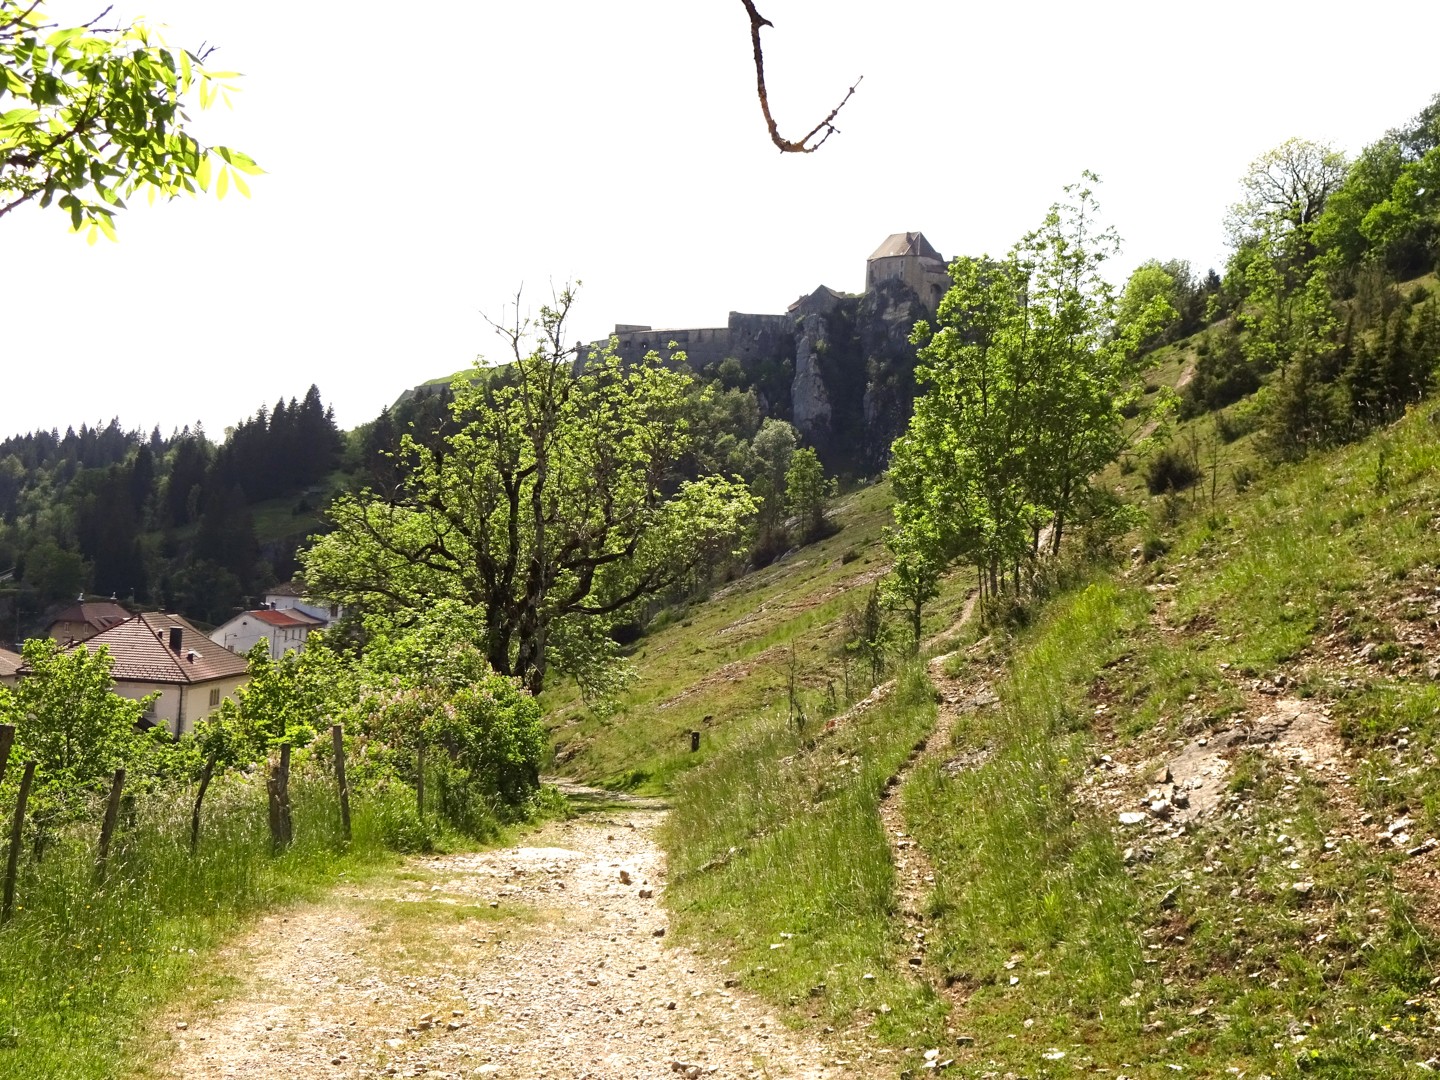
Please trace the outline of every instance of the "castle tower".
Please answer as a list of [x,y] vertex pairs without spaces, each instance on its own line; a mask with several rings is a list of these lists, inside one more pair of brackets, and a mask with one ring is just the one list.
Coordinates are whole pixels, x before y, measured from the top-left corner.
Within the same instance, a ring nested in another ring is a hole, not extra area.
[[867,260],[866,277],[866,292],[870,291],[881,281],[898,278],[905,282],[931,310],[935,309],[950,284],[943,257],[919,231],[893,234],[886,239]]

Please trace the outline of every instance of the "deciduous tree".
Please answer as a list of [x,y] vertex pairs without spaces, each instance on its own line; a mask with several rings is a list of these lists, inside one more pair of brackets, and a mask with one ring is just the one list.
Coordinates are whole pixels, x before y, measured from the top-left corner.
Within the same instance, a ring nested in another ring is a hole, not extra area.
[[555,654],[567,628],[591,619],[606,627],[733,551],[755,510],[742,482],[713,475],[683,481],[679,471],[690,441],[683,400],[692,376],[662,365],[656,355],[626,367],[608,348],[580,363],[565,338],[565,322],[574,297],[567,289],[532,322],[519,319],[503,330],[512,358],[504,368],[478,369],[455,380],[453,410],[458,429],[435,450],[406,435],[401,445],[409,470],[401,489],[384,498],[370,491],[336,500],[329,512],[336,528],[302,556],[310,590],[360,611],[421,612],[446,597],[471,605],[485,630],[485,657],[497,672],[518,677],[534,692],[542,687],[550,664],[584,678],[584,660]]
[[1058,551],[1068,524],[1085,499],[1090,477],[1115,457],[1123,443],[1124,407],[1137,396],[1138,373],[1134,361],[1140,343],[1175,314],[1165,296],[1153,295],[1128,322],[1116,323],[1116,297],[1099,270],[1119,243],[1112,230],[1099,228],[1089,174],[1084,183],[1066,188],[1069,201],[1052,207],[1041,227],[1023,238],[1003,259],[959,258],[949,268],[954,284],[941,302],[935,328],[919,322],[912,339],[920,346],[918,373],[924,386],[907,431],[893,446],[892,471],[898,497],[896,550],[918,561],[909,598],[918,605],[932,584],[936,561],[963,558],[976,564],[993,595],[1009,572],[1018,591],[1021,563],[1037,556],[1048,525],[1050,550]]

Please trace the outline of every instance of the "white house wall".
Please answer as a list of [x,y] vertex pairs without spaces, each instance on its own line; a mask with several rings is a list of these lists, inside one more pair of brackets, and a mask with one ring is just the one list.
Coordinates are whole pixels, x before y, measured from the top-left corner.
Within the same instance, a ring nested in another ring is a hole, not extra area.
[[133,700],[139,700],[157,691],[160,695],[148,715],[154,722],[178,736],[192,731],[197,720],[209,715],[214,709],[209,703],[212,690],[219,689],[221,700],[234,697],[236,689],[248,681],[248,676],[239,676],[190,685],[154,683],[116,679],[113,690],[117,695]]

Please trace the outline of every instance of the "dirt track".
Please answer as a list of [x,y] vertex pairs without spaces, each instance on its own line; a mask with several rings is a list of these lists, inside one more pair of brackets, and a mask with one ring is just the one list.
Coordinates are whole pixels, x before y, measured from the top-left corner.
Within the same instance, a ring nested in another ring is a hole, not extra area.
[[664,942],[667,918],[657,899],[663,884],[662,858],[652,835],[664,810],[638,802],[548,826],[521,846],[486,853],[415,859],[402,870],[333,891],[323,902],[269,916],[223,954],[220,961],[238,979],[239,990],[210,1011],[189,1017],[174,1013],[159,1037],[176,1040],[167,1075],[188,1078],[372,1077],[633,1078],[689,1076],[746,1077],[841,1077],[821,1045],[784,1027],[753,998],[727,986],[725,968]]

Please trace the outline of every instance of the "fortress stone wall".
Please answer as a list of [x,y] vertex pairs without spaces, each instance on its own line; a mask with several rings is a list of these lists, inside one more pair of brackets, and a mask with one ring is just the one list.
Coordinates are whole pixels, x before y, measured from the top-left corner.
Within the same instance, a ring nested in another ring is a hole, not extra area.
[[793,355],[793,319],[787,315],[754,314],[730,312],[726,327],[671,329],[658,329],[638,324],[618,324],[614,332],[619,357],[626,363],[637,361],[652,350],[667,360],[674,351],[684,351],[689,366],[699,371],[733,357],[747,370],[753,370],[766,360],[783,360],[787,353]]
[[[918,231],[890,235],[867,260],[865,293],[856,296],[821,286],[791,303],[785,315],[730,312],[725,327],[656,329],[642,324],[617,324],[612,335],[624,363],[634,363],[653,351],[668,360],[675,352],[684,352],[688,366],[700,373],[733,358],[749,376],[770,386],[778,372],[783,393],[761,402],[767,413],[787,419],[819,450],[831,468],[864,469],[882,463],[891,441],[906,422],[914,392],[914,352],[907,339],[913,321],[934,313],[949,283],[943,258]],[[595,342],[590,349],[603,350],[607,342]]]

